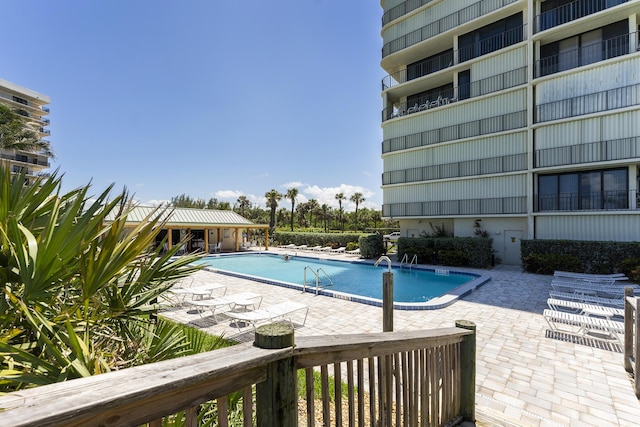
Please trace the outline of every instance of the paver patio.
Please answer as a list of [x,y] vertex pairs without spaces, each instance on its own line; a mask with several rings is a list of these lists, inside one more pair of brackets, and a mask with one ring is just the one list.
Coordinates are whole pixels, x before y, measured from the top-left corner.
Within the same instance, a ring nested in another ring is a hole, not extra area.
[[[479,424],[488,425],[548,426],[636,426],[640,424],[640,403],[635,397],[632,381],[624,369],[621,349],[593,343],[571,343],[550,335],[543,315],[552,277],[525,273],[515,266],[499,266],[490,270],[466,270],[490,275],[492,280],[473,293],[443,309],[419,311],[394,311],[394,330],[414,330],[453,326],[457,319],[473,321],[477,327],[477,407]],[[227,284],[229,293],[250,291],[264,295],[263,305],[267,306],[286,300],[295,300],[310,306],[306,325],[297,325],[295,332],[297,336],[333,335],[382,331],[382,308],[260,283],[204,271],[194,275],[194,285],[215,282]],[[199,327],[210,333],[240,340],[252,340],[254,331],[250,326],[239,333],[230,320],[221,315],[219,323],[188,308],[172,308],[162,312],[169,318]],[[371,286],[382,286],[382,273],[380,283]],[[292,321],[298,321],[294,312]]]

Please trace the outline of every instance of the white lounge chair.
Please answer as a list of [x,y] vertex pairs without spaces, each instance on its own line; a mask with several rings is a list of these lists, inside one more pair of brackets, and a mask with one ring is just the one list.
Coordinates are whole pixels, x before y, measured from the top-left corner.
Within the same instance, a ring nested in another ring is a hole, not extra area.
[[334,253],[344,253],[346,251],[346,247],[340,247],[335,249],[334,250],[333,248],[331,252]]
[[357,249],[349,251],[346,251],[346,254],[353,255],[360,255],[360,248],[357,248]]
[[189,304],[195,307],[199,314],[202,316],[201,308],[208,308],[216,321],[218,323],[217,314],[221,312],[221,309],[230,310],[241,308],[245,310],[250,306],[258,310],[262,301],[262,296],[256,293],[250,292],[243,292],[226,296],[207,299],[189,301]]
[[316,246],[313,247],[307,249],[309,250],[312,251],[320,251],[322,248],[322,246],[318,246],[320,245]]
[[198,286],[176,287],[169,289],[168,292],[173,295],[174,299],[177,303],[180,306],[188,303],[187,296],[191,294],[191,300],[210,298],[214,290],[223,290],[222,295],[226,294],[226,285],[215,283],[206,284]]
[[560,271],[554,271],[554,278],[567,278],[580,279],[589,281],[602,279],[609,280],[617,281],[624,280],[629,280],[623,273],[603,274],[596,274],[580,273]]
[[306,320],[308,313],[308,306],[294,301],[287,301],[264,308],[251,311],[241,312],[230,312],[226,313],[227,316],[235,320],[235,324],[239,331],[241,331],[241,324],[244,323],[251,324],[255,330],[257,324],[274,321],[280,319],[287,319],[293,327],[293,322],[290,315],[294,312],[305,310],[304,321],[303,319],[302,325],[306,324]]
[[550,291],[548,295],[552,298],[565,300],[570,301],[583,302],[602,306],[615,307],[620,308],[624,307],[624,300],[622,297],[614,298],[607,298],[584,294],[578,293],[574,293],[555,291]]
[[320,251],[325,252],[330,252],[334,249],[333,248],[332,246],[325,246],[327,247],[322,247],[320,250]]
[[546,301],[551,310],[571,312],[575,314],[578,314],[590,316],[603,317],[608,319],[624,317],[624,310],[625,309],[607,306],[603,306],[581,302],[564,300],[560,299],[550,298]]
[[577,281],[553,280],[551,284],[552,288],[556,291],[598,296],[604,296],[623,297],[625,287],[629,286],[633,288],[635,294],[639,293],[640,289],[637,285],[629,284],[619,284],[596,283]]
[[575,314],[549,309],[545,309],[543,315],[549,326],[551,331],[564,333],[584,338],[589,338],[601,340],[609,340],[613,339],[617,340],[619,344],[622,344],[618,335],[624,333],[624,322],[620,322],[596,317]]

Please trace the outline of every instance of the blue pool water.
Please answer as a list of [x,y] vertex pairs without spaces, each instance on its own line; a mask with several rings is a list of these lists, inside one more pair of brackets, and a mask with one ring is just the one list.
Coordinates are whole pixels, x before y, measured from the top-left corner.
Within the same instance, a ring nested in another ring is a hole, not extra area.
[[[199,260],[199,264],[205,264],[209,269],[223,273],[239,273],[263,282],[270,282],[266,279],[295,285],[290,287],[303,288],[306,270],[307,292],[315,292],[316,280],[316,271],[322,281],[321,286],[325,295],[338,296],[334,293],[341,293],[379,300],[382,300],[382,273],[389,270],[385,262],[378,267],[358,262],[348,262],[295,256],[287,262],[282,256],[265,254],[248,254],[246,255],[227,255],[206,257]],[[393,268],[394,278],[394,302],[415,303],[425,302],[442,295],[477,277],[453,272],[447,275],[436,274],[434,270]],[[332,280],[332,286],[326,276]]]

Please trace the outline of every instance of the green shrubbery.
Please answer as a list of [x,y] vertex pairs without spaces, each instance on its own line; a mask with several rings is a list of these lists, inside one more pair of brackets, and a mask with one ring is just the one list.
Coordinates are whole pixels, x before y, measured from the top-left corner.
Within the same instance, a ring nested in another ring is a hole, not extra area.
[[[493,251],[492,246],[492,239],[488,238],[459,237],[437,238],[429,238],[425,237],[417,238],[401,238],[398,239],[398,259],[401,260],[406,253],[411,260],[415,254],[418,254],[418,263],[425,263],[462,266],[465,265],[477,268],[488,268],[491,264]],[[455,261],[457,264],[450,264]],[[434,254],[437,255],[434,260]]]
[[274,236],[274,245],[281,245],[291,244],[300,245],[306,245],[310,247],[315,246],[331,246],[335,248],[342,247],[348,247],[348,244],[358,242],[360,237],[364,235],[361,233],[310,233],[277,231]]
[[543,274],[551,274],[556,270],[582,272],[596,274],[606,274],[622,272],[634,280],[632,271],[640,269],[640,242],[586,241],[558,240],[546,240],[542,239],[530,240],[522,239],[521,244],[521,255],[525,271]]
[[359,241],[360,252],[360,256],[367,259],[371,259],[376,258],[380,256],[384,253],[383,236],[379,234],[370,234],[372,235],[360,236]]

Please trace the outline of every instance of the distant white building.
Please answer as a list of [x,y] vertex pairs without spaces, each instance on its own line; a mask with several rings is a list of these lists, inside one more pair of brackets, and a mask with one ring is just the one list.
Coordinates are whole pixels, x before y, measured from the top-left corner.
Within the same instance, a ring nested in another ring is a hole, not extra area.
[[[46,106],[51,102],[49,97],[10,82],[0,79],[0,104],[7,105],[16,111],[17,113],[26,118],[31,128],[43,139],[50,135],[50,131],[46,127],[50,124],[50,120],[46,117],[49,113],[49,108]],[[9,163],[11,171],[15,173],[25,172],[27,176],[35,176],[40,172],[50,166],[48,156],[44,154],[9,150],[0,150],[0,159],[7,161]]]
[[382,81],[383,218],[399,220],[402,236],[417,236],[423,231],[431,232],[430,223],[461,236],[473,236],[477,224],[494,239],[494,248],[504,263],[520,263],[520,238],[638,241],[640,237],[640,209],[638,201],[638,167],[640,163],[640,75],[639,28],[640,0],[382,0],[382,68],[389,74]]

